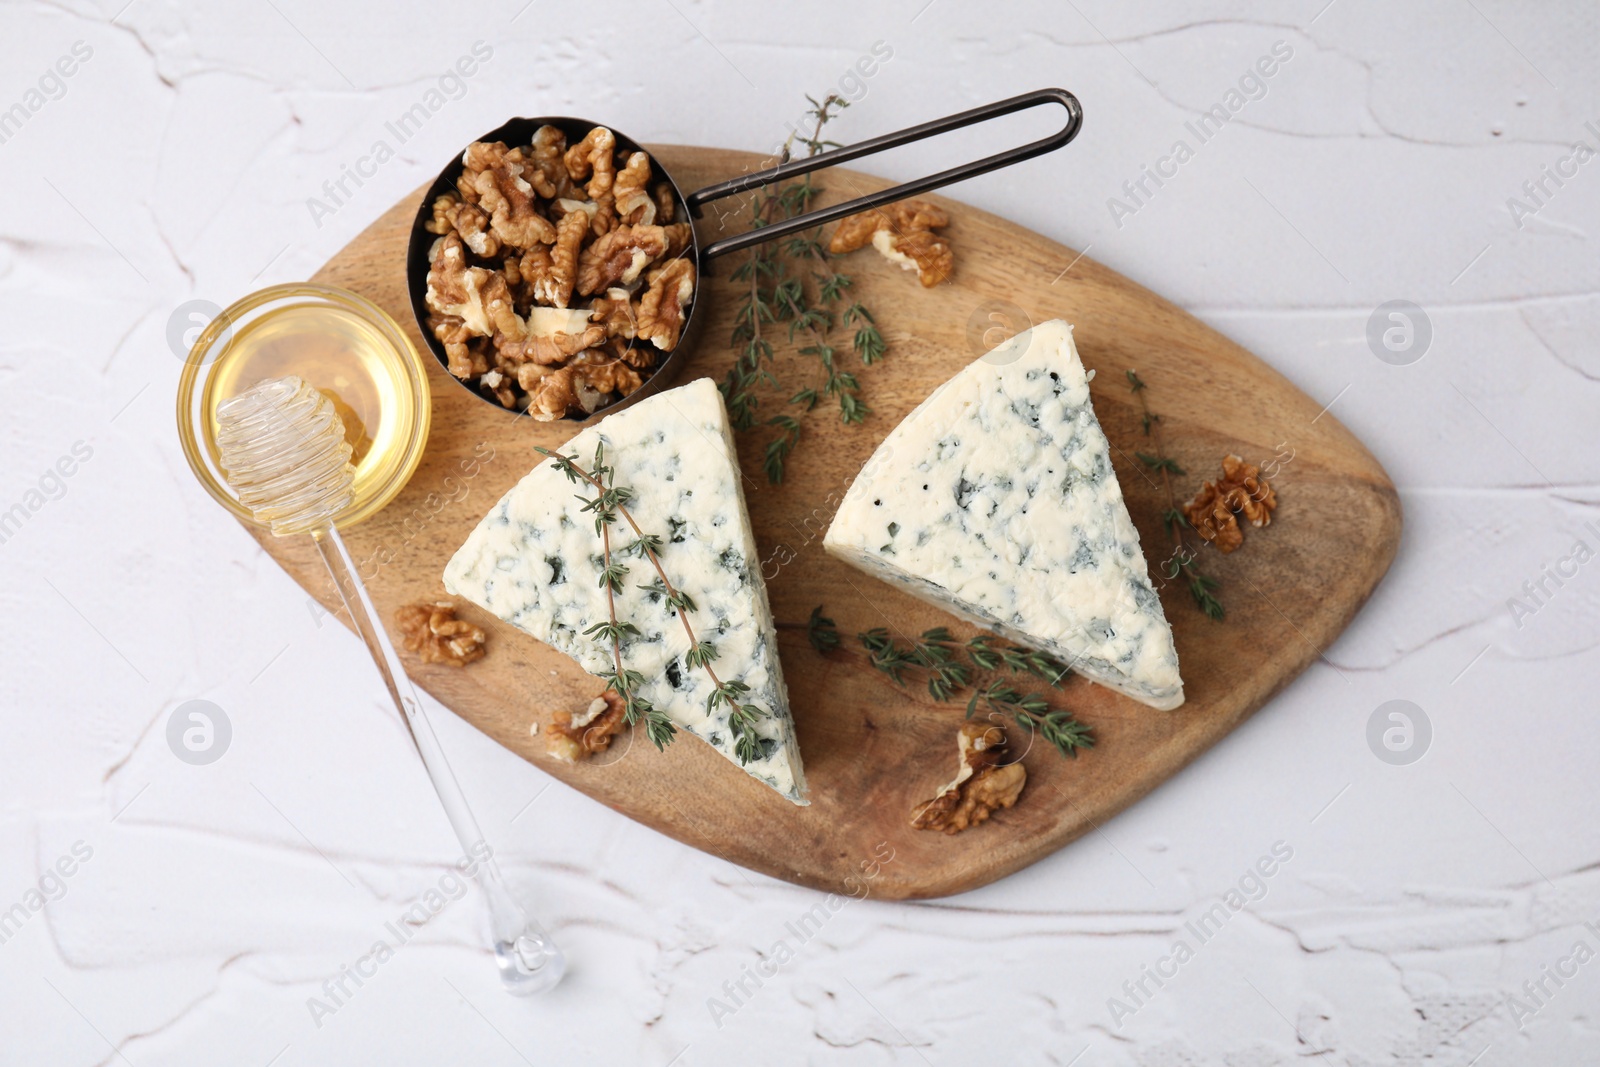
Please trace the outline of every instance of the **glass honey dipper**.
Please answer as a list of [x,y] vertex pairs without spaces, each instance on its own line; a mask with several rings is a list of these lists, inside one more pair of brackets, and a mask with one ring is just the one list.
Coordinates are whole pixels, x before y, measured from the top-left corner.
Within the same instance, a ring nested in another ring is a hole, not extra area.
[[333,521],[353,497],[354,470],[343,424],[331,400],[299,377],[291,376],[265,380],[221,404],[217,410],[220,466],[242,505],[277,536],[310,535],[406,726],[466,856],[480,859],[474,872],[488,905],[495,958],[506,989],[515,994],[530,994],[554,988],[565,972],[565,958],[542,927],[526,914],[509,891],[412,684],[385,631]]

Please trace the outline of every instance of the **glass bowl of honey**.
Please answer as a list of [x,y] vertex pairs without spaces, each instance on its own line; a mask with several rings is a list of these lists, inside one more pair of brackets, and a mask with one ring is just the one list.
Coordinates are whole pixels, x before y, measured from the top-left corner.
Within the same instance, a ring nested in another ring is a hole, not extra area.
[[223,478],[216,441],[218,406],[264,379],[295,374],[331,399],[343,422],[355,469],[354,498],[335,523],[345,529],[376,514],[400,492],[420,464],[431,424],[431,395],[426,366],[397,323],[379,307],[355,293],[313,283],[292,283],[258,290],[227,308],[206,326],[190,348],[180,380],[177,401],[178,434],[190,466],[210,495],[242,521],[255,523]]

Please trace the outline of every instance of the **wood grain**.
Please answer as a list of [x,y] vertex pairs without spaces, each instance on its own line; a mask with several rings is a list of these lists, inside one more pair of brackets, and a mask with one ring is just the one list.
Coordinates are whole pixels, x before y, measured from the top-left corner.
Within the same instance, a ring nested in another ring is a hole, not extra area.
[[[408,655],[414,680],[495,740],[572,786],[679,841],[775,877],[828,891],[860,893],[863,869],[892,846],[893,856],[866,885],[874,897],[933,898],[978,887],[1033,863],[1105,821],[1167,779],[1255,711],[1321,654],[1364,603],[1394,557],[1402,524],[1398,497],[1382,466],[1336,419],[1256,357],[1166,301],[1071,249],[967,205],[936,197],[950,210],[958,266],[951,282],[930,291],[867,248],[845,260],[859,296],[877,310],[890,347],[885,362],[859,372],[872,415],[863,426],[844,427],[823,407],[811,416],[783,487],[770,487],[760,471],[764,436],[750,433],[739,442],[749,504],[765,568],[813,804],[795,808],[690,737],[659,753],[640,735],[593,764],[570,767],[545,758],[543,737],[529,732],[557,709],[581,709],[602,687],[565,657],[469,605],[462,612],[491,631],[489,656],[465,669],[421,665]],[[825,556],[820,541],[834,508],[872,448],[931,390],[1018,326],[1058,316],[1072,322],[1119,478],[1153,569],[1171,552],[1160,518],[1166,500],[1132,453],[1148,449],[1124,371],[1136,367],[1164,424],[1169,452],[1189,473],[1176,482],[1186,496],[1231,452],[1257,462],[1293,452],[1275,480],[1281,504],[1270,529],[1247,529],[1245,547],[1229,557],[1204,548],[1202,566],[1221,581],[1226,621],[1205,619],[1179,582],[1160,591],[1175,635],[1189,701],[1175,712],[1159,713],[1074,677],[1057,697],[1097,731],[1098,746],[1074,761],[1038,746],[1023,757],[1030,777],[1019,806],[953,838],[910,829],[909,812],[951,776],[961,705],[936,703],[918,685],[902,690],[867,665],[850,635],[884,624],[908,636],[952,619]],[[576,428],[511,417],[472,397],[429,358],[434,407],[431,442],[413,482],[385,511],[345,535],[385,619],[404,603],[442,595],[441,568],[475,523],[539,459],[534,446],[558,447]],[[319,271],[314,280],[355,290],[387,310],[423,349],[406,297],[403,252],[421,190],[387,212]],[[681,381],[724,374],[733,359],[727,341],[737,300],[724,261],[699,293],[709,320]],[[685,190],[759,166],[754,154],[663,145],[653,150]],[[252,531],[288,572],[333,610],[335,597],[308,539],[279,540]],[[818,603],[838,621],[846,646],[824,658],[810,649],[802,624]],[[824,203],[888,183],[854,172],[832,172]],[[786,385],[810,379],[806,361],[780,348]],[[712,217],[700,223],[701,241],[738,229]]]

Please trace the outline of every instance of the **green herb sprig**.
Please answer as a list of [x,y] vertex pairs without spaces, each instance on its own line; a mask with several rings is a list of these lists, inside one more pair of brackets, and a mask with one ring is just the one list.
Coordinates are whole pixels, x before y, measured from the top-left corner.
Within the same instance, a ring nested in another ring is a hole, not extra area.
[[[841,421],[848,425],[862,422],[871,411],[860,397],[860,382],[853,371],[842,369],[832,332],[838,325],[855,328],[849,344],[863,367],[881,360],[888,347],[870,310],[858,300],[845,303],[853,278],[834,269],[818,229],[756,247],[731,276],[734,282],[749,284],[736,311],[731,343],[738,357],[721,386],[734,428],[745,432],[760,423],[776,431],[766,444],[763,465],[770,483],[779,485],[785,477],[787,461],[802,437],[802,419],[827,398],[837,403]],[[795,410],[759,419],[760,390],[787,392],[775,372],[775,351],[770,327],[786,325],[788,342],[798,355],[815,359],[821,372],[821,381],[790,392],[786,402]],[[803,214],[822,190],[808,176],[753,198],[750,223],[755,229]],[[810,156],[838,144],[822,137],[824,126],[850,104],[836,93],[819,100],[807,96],[814,124],[809,136],[793,132],[780,155],[786,161],[799,146]]]
[[[712,666],[720,654],[712,641],[698,638],[688,616],[698,610],[691,596],[673,586],[657,555],[664,545],[662,537],[645,533],[627,507],[634,495],[628,487],[614,485],[614,469],[605,463],[604,444],[598,443],[590,471],[580,467],[575,458],[536,445],[536,450],[552,460],[571,483],[588,483],[598,494],[592,498],[580,497],[585,512],[593,512],[596,531],[602,542],[602,568],[598,584],[607,590],[609,620],[590,626],[583,634],[609,643],[615,670],[603,678],[625,701],[625,720],[631,725],[643,719],[649,739],[660,749],[673,739],[676,729],[670,719],[637,691],[645,680],[640,673],[623,666],[622,640],[640,633],[635,624],[617,619],[616,594],[623,591],[628,568],[622,557],[630,555],[646,558],[657,576],[641,588],[658,596],[675,610],[690,643],[684,659],[691,668],[704,670],[715,688],[706,701],[709,712],[726,705],[738,759],[744,765],[762,757],[762,742],[755,728],[767,712],[744,699],[750,687],[738,679],[722,680]],[[619,517],[627,523],[636,538],[624,550],[612,551],[612,529]]]
[[826,654],[839,646],[841,640],[834,620],[821,614],[823,608],[819,604],[812,612],[807,624],[807,636],[814,650],[821,654]]
[[1186,531],[1191,527],[1177,505],[1170,475],[1185,476],[1185,470],[1165,455],[1160,429],[1162,417],[1151,412],[1146,393],[1146,384],[1133,369],[1127,369],[1126,375],[1131,391],[1140,399],[1143,433],[1152,439],[1155,450],[1153,455],[1142,452],[1134,453],[1147,467],[1160,473],[1168,504],[1163,514],[1163,521],[1173,541],[1174,552],[1160,570],[1165,579],[1174,580],[1181,575],[1186,580],[1196,604],[1207,617],[1216,620],[1223,619],[1226,611],[1214,592],[1220,587],[1219,581],[1202,573],[1195,564],[1195,551],[1190,548]]
[[[924,631],[919,640],[909,645],[897,642],[885,627],[877,627],[856,635],[869,654],[872,665],[903,685],[903,673],[910,668],[926,672],[930,694],[941,701],[968,687],[975,672],[998,672],[1003,670],[1038,677],[1059,688],[1069,672],[1068,665],[1043,652],[1000,642],[989,634],[979,634],[962,643],[942,627]],[[964,654],[971,664],[970,668],[958,660],[958,653]]]
[[1034,694],[1024,695],[1001,682],[994,682],[972,694],[967,704],[967,717],[971,718],[981,705],[998,714],[1009,714],[1023,728],[1038,733],[1064,755],[1075,758],[1080,749],[1094,747],[1093,731],[1064,709],[1051,709],[1047,701]]
[[1015,673],[1032,674],[1058,687],[1069,668],[1056,658],[1040,651],[1016,646],[995,644],[988,635],[981,634],[967,641],[967,650],[975,665],[984,670],[996,670],[1003,666]]
[[[941,626],[923,632],[919,640],[908,644],[896,640],[886,628],[878,627],[856,634],[872,665],[903,687],[907,672],[922,672],[931,696],[944,702],[972,689],[966,706],[969,719],[981,706],[996,714],[1010,715],[1022,728],[1038,733],[1064,755],[1075,757],[1078,750],[1094,745],[1093,731],[1064,709],[1054,709],[1038,694],[1023,695],[1002,680],[977,681],[980,675],[1008,671],[1016,675],[1032,675],[1059,689],[1070,670],[1066,664],[1045,653],[1006,643],[982,633],[963,642]],[[812,611],[807,631],[814,648],[823,653],[839,646],[840,636],[832,619],[822,615],[821,605]]]

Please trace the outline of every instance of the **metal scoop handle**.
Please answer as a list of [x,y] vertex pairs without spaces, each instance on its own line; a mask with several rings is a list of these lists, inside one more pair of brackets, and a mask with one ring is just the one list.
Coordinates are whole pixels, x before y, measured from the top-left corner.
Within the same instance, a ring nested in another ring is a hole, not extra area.
[[728,180],[698,190],[685,197],[692,216],[701,218],[703,205],[797,176],[1027,109],[1052,103],[1061,105],[1067,112],[1067,123],[1056,133],[1023,145],[835,205],[713,242],[702,249],[702,257],[709,259],[787,235],[1018,163],[1064,146],[1074,138],[1081,127],[1083,112],[1077,97],[1063,89],[1047,87],[812,156],[790,160],[772,168]]

